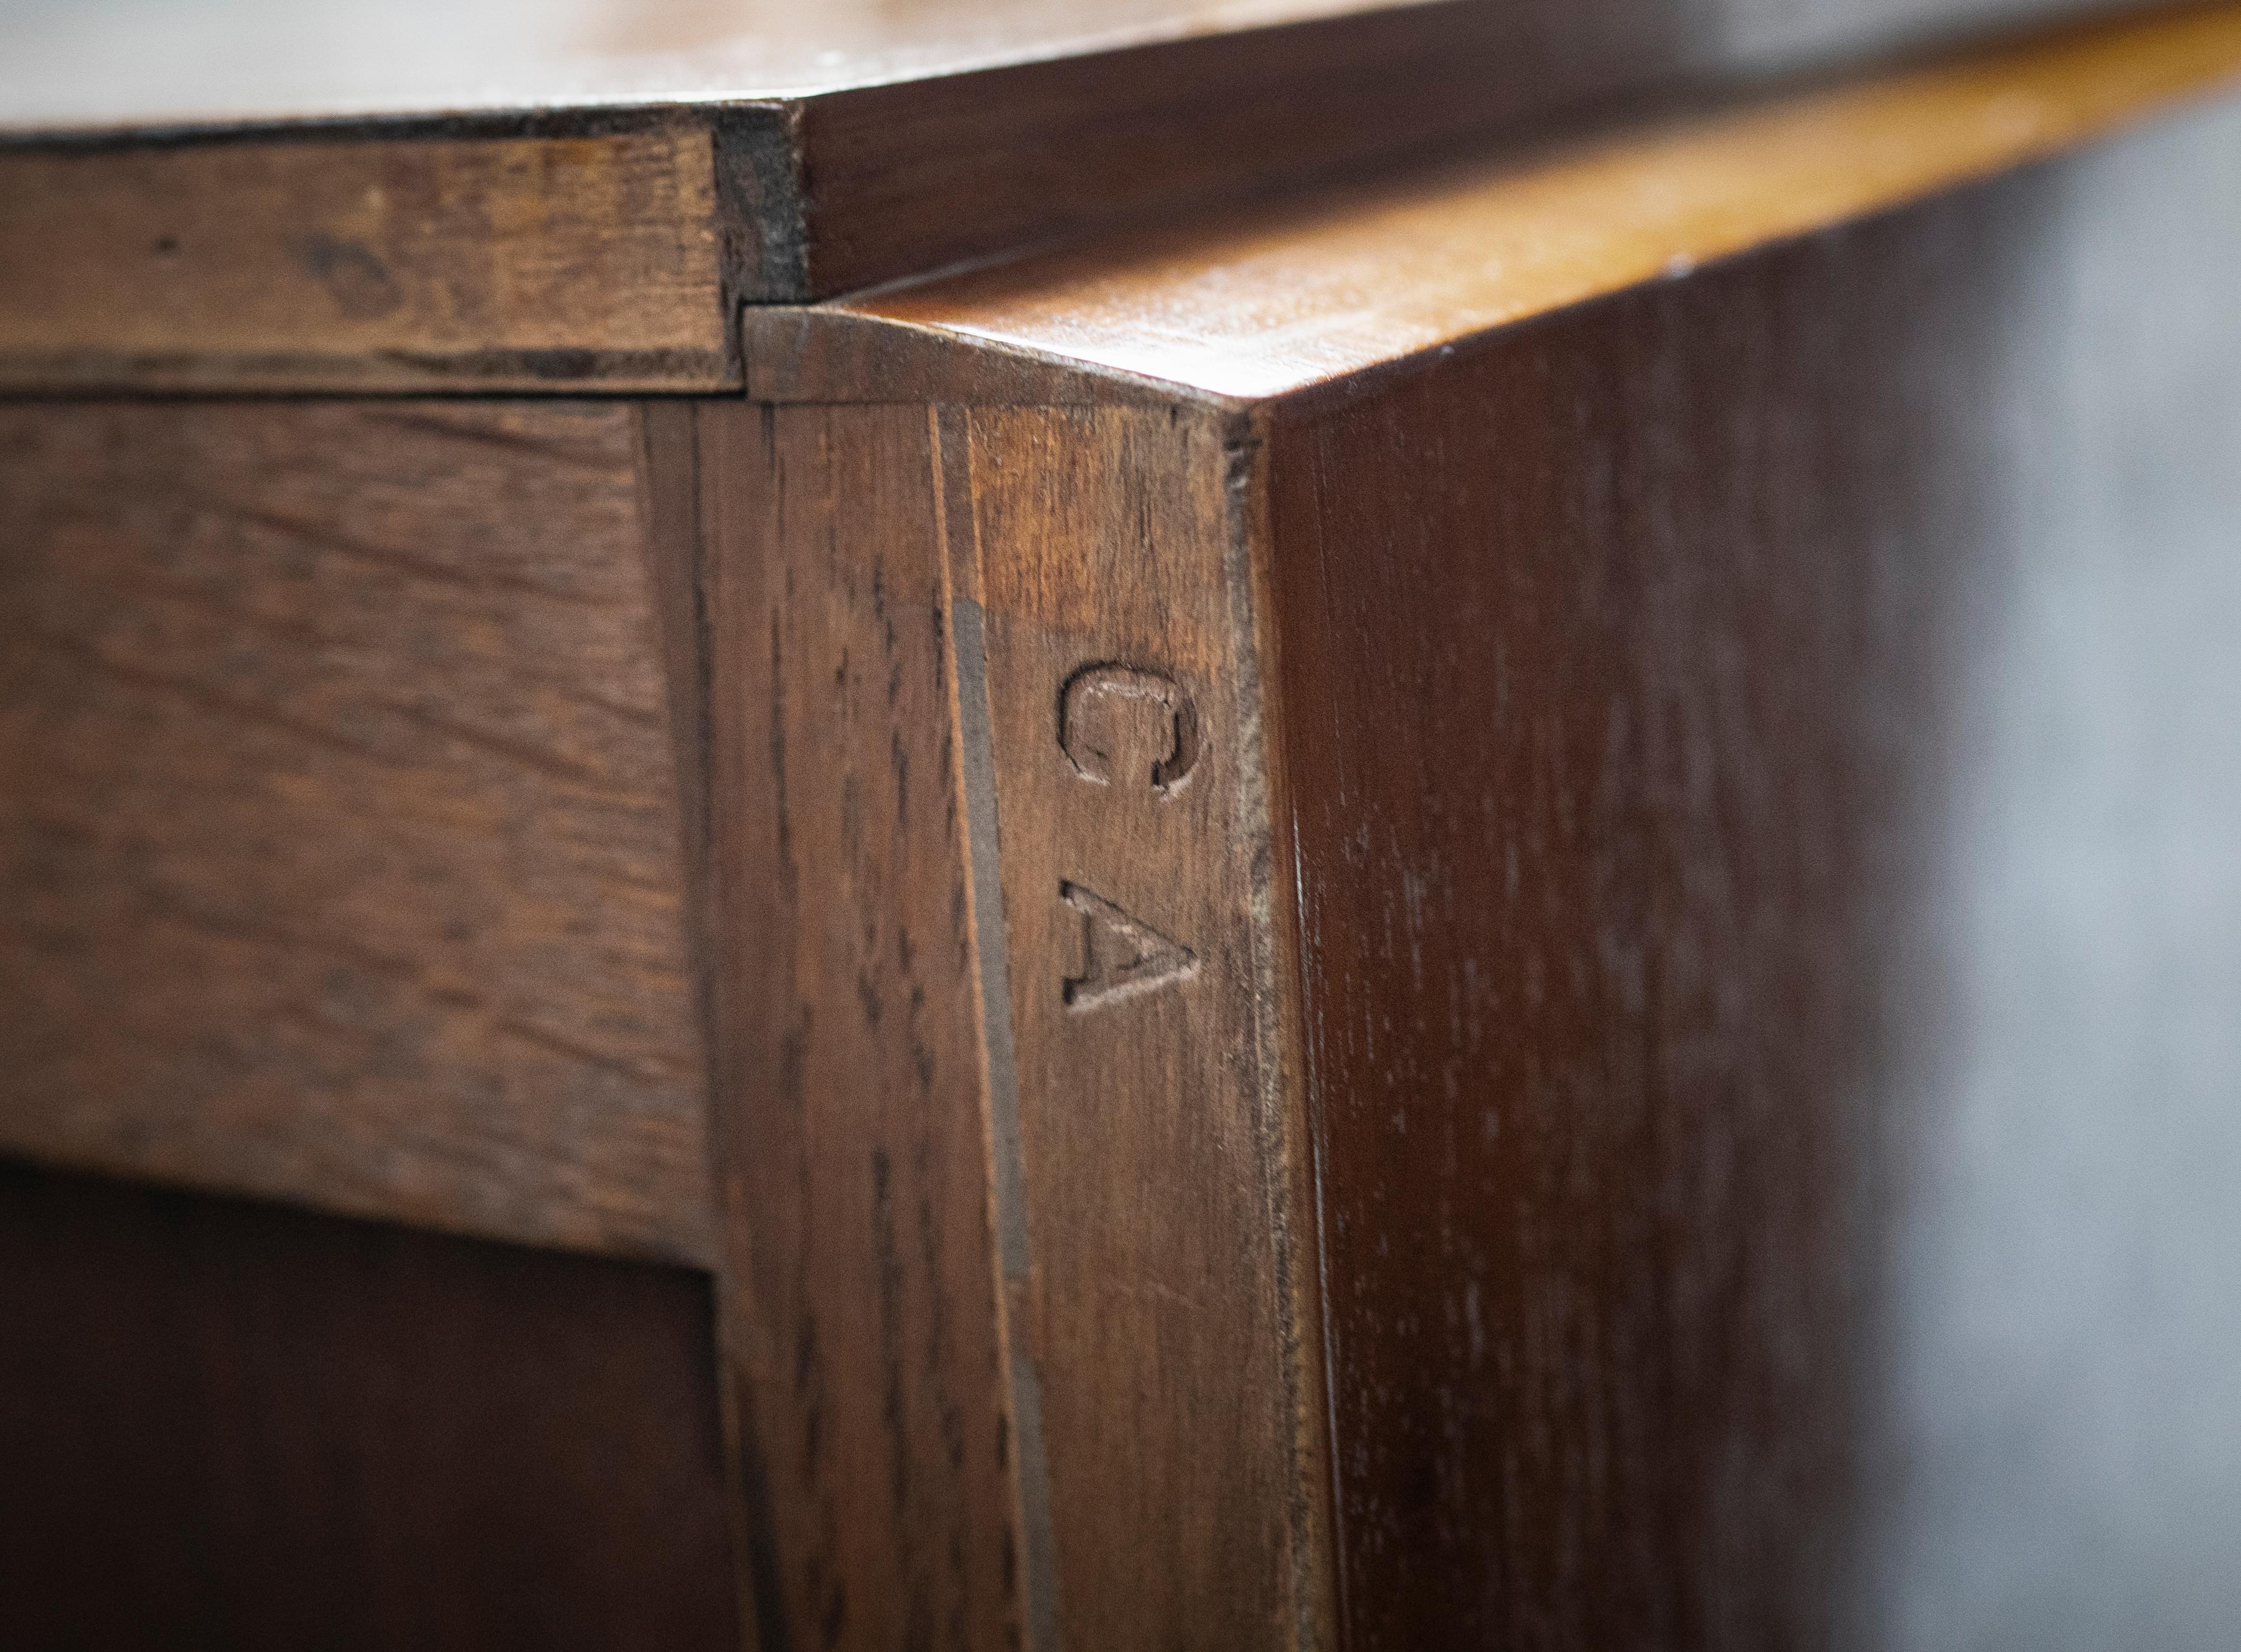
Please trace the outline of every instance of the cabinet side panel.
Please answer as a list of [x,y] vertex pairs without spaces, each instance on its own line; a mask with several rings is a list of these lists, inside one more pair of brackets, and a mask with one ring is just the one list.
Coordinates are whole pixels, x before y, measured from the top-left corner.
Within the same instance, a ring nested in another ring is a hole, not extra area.
[[1981,200],[1835,236],[1549,319],[1275,439],[1275,518],[1294,729],[1305,978],[1323,1195],[1344,1591],[1355,1648],[1778,1647],[1823,1642],[1850,1533],[1872,1257],[1866,1129],[1890,1066],[1890,880],[1909,851],[1900,804],[1942,765],[1937,646],[1947,593],[1983,537],[1985,382],[1997,380],[2003,213]]
[[636,410],[624,404],[17,404],[0,417],[0,1149],[63,1163],[541,1244],[695,1261],[708,1254],[702,1067],[683,928],[679,795],[648,572]]
[[2234,1161],[2236,878],[2231,431],[2241,346],[2224,278],[2241,238],[2229,188],[2241,126],[2230,105],[2088,157],[1518,327],[1273,434],[1273,498],[1332,1344],[1341,1578],[1354,1648],[2049,1644],[2218,1646],[2229,1635],[2232,1450],[2199,1421],[2233,1403],[2231,1291],[2232,1202],[2201,1167]]

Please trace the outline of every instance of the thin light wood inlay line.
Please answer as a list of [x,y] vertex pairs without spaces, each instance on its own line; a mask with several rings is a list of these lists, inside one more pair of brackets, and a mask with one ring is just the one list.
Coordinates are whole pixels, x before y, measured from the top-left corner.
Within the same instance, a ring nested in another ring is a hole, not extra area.
[[995,1227],[1002,1286],[1002,1318],[1020,1535],[1022,1598],[1027,1652],[1058,1652],[1060,1641],[1058,1575],[1049,1467],[1044,1432],[1041,1375],[1024,1325],[1033,1268],[1006,916],[1003,902],[984,610],[972,592],[980,589],[970,476],[969,434],[956,410],[933,408],[927,420],[935,478],[934,498],[950,616],[973,926],[983,1022]]

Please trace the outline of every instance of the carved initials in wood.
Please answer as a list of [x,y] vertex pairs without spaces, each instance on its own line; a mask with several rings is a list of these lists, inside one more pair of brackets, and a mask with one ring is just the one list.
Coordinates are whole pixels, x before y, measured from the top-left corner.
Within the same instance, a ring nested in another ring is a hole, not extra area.
[[[1060,744],[1079,774],[1095,784],[1112,785],[1116,749],[1128,724],[1142,731],[1157,752],[1148,772],[1152,788],[1164,795],[1185,783],[1199,758],[1199,719],[1194,701],[1172,679],[1154,671],[1113,664],[1094,664],[1080,668],[1064,684],[1060,702]],[[1141,707],[1128,719],[1116,713]]]
[[1083,971],[1063,982],[1064,1002],[1080,1011],[1097,1008],[1195,973],[1198,961],[1192,949],[1166,936],[1081,885],[1062,880],[1059,893],[1066,904],[1082,916]]

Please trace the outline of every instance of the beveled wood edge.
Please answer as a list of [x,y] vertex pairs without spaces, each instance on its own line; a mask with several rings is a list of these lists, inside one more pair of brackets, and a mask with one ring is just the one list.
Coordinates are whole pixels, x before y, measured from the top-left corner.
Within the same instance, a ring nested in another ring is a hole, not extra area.
[[720,393],[740,385],[736,317],[742,297],[794,280],[801,265],[797,110],[744,103],[703,110],[655,108],[171,131],[0,142],[0,224],[26,231],[16,247],[0,246],[0,395],[134,393]]
[[1186,385],[1100,366],[1054,351],[1024,347],[935,325],[898,321],[834,305],[750,305],[743,310],[740,324],[744,395],[752,401],[781,405],[805,403],[832,405],[935,402],[956,405],[1150,405],[1182,400],[1233,405]]
[[[700,104],[643,104],[0,133],[0,220],[14,172],[29,162],[59,157],[106,177],[160,154],[193,167],[205,155],[323,146],[378,150],[498,143],[531,146],[655,133],[705,133],[712,150],[719,303],[688,330],[721,335],[721,349],[629,350],[582,330],[534,349],[445,346],[332,354],[311,337],[273,337],[251,351],[199,348],[190,330],[161,351],[95,335],[64,351],[13,348],[0,331],[0,395],[98,391],[298,393],[728,392],[742,383],[733,323],[739,304],[805,303],[1063,235],[1119,215],[1361,161],[1484,124],[1475,85],[1515,42],[1475,0],[1417,0],[1415,3],[1108,45],[1094,50],[807,94]],[[1316,127],[1251,144],[1235,114],[1241,87],[1266,104],[1317,110]],[[1190,166],[1136,164],[1147,143],[1191,157]],[[1062,200],[1043,186],[1052,152],[1062,155],[1069,186]],[[222,183],[213,211],[254,222],[256,203],[224,200]],[[37,291],[10,295],[0,260],[0,307],[40,304]],[[897,209],[898,177],[906,174],[919,214]],[[569,217],[563,196],[539,204],[554,221]],[[1627,66],[1598,65],[1592,78],[1627,79]],[[908,134],[906,152],[881,136],[890,128]],[[639,295],[617,293],[609,311],[632,306]],[[161,272],[177,302],[177,270]]]
[[1227,534],[1234,625],[1251,678],[1240,689],[1257,788],[1248,806],[1266,821],[1268,863],[1254,866],[1247,900],[1255,949],[1255,1029],[1261,1103],[1269,1127],[1274,1239],[1292,1483],[1288,1520],[1294,1536],[1293,1602],[1301,1652],[1337,1652],[1344,1645],[1342,1529],[1336,1477],[1339,1448],[1328,1308],[1329,1287],[1311,1073],[1305,943],[1297,889],[1284,869],[1297,866],[1297,813],[1279,614],[1278,563],[1270,459],[1274,408],[1228,409]]
[[[533,145],[658,131],[705,133],[714,157],[712,232],[720,247],[709,284],[722,301],[704,318],[680,315],[678,349],[626,349],[581,324],[532,350],[432,340],[428,347],[331,355],[311,337],[274,338],[253,349],[203,350],[187,327],[171,347],[153,351],[91,333],[63,351],[0,347],[0,395],[141,391],[157,393],[725,393],[743,386],[733,322],[739,304],[806,304],[1228,196],[1397,164],[1459,142],[1524,133],[1584,111],[1723,76],[1731,84],[1784,65],[1711,61],[1668,28],[1602,31],[1614,38],[1581,47],[1557,24],[1479,0],[1419,0],[1416,3],[1112,46],[1094,51],[786,97],[0,135],[0,204],[12,168],[30,157],[65,156],[92,168],[130,166],[141,157],[324,144],[371,149],[503,142]],[[601,314],[642,311],[646,295],[624,291]],[[568,217],[567,197],[539,202],[557,222]],[[1854,53],[1889,50],[1881,37],[1851,43]]]
[[[807,270],[799,289],[759,293],[766,302],[812,302],[1089,232],[1119,220],[1388,163],[1450,142],[1510,130],[1597,99],[1643,91],[1699,70],[1660,0],[1618,0],[1634,25],[1589,37],[1569,11],[1555,23],[1533,6],[1469,0],[1408,0],[1406,3],[1172,38],[957,74],[818,94],[799,101]],[[890,129],[909,134],[906,145],[884,140]]]
[[[1669,117],[1553,146],[1519,161],[1472,163],[1370,186],[1349,186],[1234,215],[1129,231],[1005,265],[987,266],[818,306],[759,308],[743,331],[748,395],[762,399],[883,400],[939,382],[948,394],[1000,402],[1061,393],[1105,402],[1177,396],[1234,408],[1322,406],[1431,365],[1508,328],[1874,217],[2047,161],[2241,84],[2241,5],[2228,2],[2121,22],[2078,26]],[[1555,253],[1464,289],[1415,275],[1444,232],[1459,252],[1480,256],[1495,232],[1556,243]],[[1215,280],[1231,257],[1249,267],[1230,291],[1298,284],[1305,296],[1274,349],[1258,357],[1252,291],[1226,323]],[[1415,216],[1372,255],[1348,234],[1413,197]],[[1204,328],[1202,349],[1179,326],[1139,324],[1149,314],[1185,317]],[[1375,306],[1353,296],[1364,288],[1386,295]],[[1878,144],[1887,151],[1869,165],[1856,157]],[[1662,193],[1655,216],[1640,203]]]

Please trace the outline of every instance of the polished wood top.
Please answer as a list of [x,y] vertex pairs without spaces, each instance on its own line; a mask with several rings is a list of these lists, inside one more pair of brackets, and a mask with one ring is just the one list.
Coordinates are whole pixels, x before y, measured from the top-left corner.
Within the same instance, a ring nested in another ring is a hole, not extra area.
[[769,0],[398,1],[379,9],[231,0],[180,9],[89,0],[69,7],[0,7],[0,389],[720,390],[739,384],[735,306],[831,298],[1220,199],[1382,166],[1696,83],[1768,74],[2127,0],[1860,0],[1837,8],[1760,0],[873,0],[809,7]]
[[130,0],[87,0],[0,19],[10,50],[0,55],[0,130],[134,130],[228,123],[260,124],[520,110],[750,102],[806,97],[1404,4],[1408,0],[960,0],[942,4],[850,0],[806,5],[782,0],[398,0],[378,6],[302,6],[287,0],[231,0],[160,10]]
[[1493,328],[1880,211],[2063,150],[2170,104],[2241,86],[2241,5],[2230,4],[2066,31],[2025,43],[1556,146],[1534,158],[1488,160],[1443,168],[1406,183],[1344,190],[1261,211],[1152,230],[763,322],[750,343],[751,371],[762,394],[846,397],[947,338],[1015,353],[1023,368],[1067,363],[1238,401],[1283,396],[1453,348]]
[[[1682,9],[1662,0],[1591,0],[1556,10],[1522,3],[1455,4],[1441,0],[828,0],[809,6],[790,0],[397,0],[373,6],[304,6],[288,0],[213,0],[191,6],[155,8],[136,0],[77,0],[72,5],[0,8],[0,133],[123,131],[445,115],[792,100],[1292,24],[1403,10],[1471,11],[1549,19],[1511,38],[1574,39],[1608,52],[1621,31],[1676,38]],[[1975,27],[2082,9],[2078,0],[1854,0],[1842,7],[1799,6],[1794,0],[1715,0],[1691,9],[1689,57],[1699,60],[1856,49],[1901,29]]]

